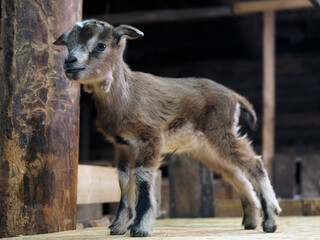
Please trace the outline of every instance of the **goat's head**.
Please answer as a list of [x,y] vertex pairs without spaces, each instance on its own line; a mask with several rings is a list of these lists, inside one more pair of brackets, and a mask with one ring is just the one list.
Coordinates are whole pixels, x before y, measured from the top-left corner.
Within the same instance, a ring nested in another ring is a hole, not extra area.
[[114,67],[122,58],[123,51],[125,44],[125,39],[135,39],[144,35],[142,32],[135,28],[127,25],[120,25],[119,27],[115,27],[105,22],[94,20],[88,20],[76,23],[71,30],[67,31],[62,35],[53,43],[57,45],[65,45],[68,47],[69,53],[65,60],[64,66],[65,72],[68,78],[83,84],[100,82],[109,77]]

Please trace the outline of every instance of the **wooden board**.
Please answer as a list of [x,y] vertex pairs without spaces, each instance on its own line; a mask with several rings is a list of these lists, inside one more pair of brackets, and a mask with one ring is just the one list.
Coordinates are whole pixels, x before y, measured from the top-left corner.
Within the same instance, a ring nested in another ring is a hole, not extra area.
[[121,193],[118,181],[118,178],[116,168],[96,166],[84,165],[80,164],[78,168],[78,188],[77,203],[80,204],[105,203],[110,202],[119,202]]
[[265,0],[263,1],[257,1],[237,2],[233,4],[235,14],[244,14],[257,12],[262,11],[270,11],[287,10],[301,8],[308,8],[313,7],[311,1],[307,0]]
[[102,20],[114,24],[123,24],[121,23],[131,24],[169,22],[205,19],[232,16],[235,14],[246,14],[265,11],[272,11],[296,9],[313,7],[312,3],[308,0],[265,0],[263,1],[253,1],[237,2],[233,3],[232,8],[228,5],[222,6],[193,8],[173,9],[169,9],[149,11],[141,11],[118,13],[111,13],[100,15],[86,16],[88,17]]
[[170,197],[170,216],[175,218],[184,217],[213,217],[214,212],[213,205],[213,191],[212,184],[213,178],[212,171],[210,170],[203,164],[193,157],[186,154],[179,155],[173,155],[169,162]]
[[302,168],[301,175],[301,194],[303,198],[307,198],[320,196],[320,155],[318,154],[309,154],[302,157],[301,158],[301,164]]
[[[320,198],[314,198],[312,199],[295,200],[289,199],[280,199],[279,202],[282,209],[281,216],[320,216]],[[239,217],[243,215],[241,204],[240,200],[214,200],[215,217]]]
[[[153,236],[146,239],[214,239],[245,240],[252,239],[256,240],[263,239],[288,239],[292,240],[301,239],[320,239],[320,233],[319,229],[320,217],[280,217],[280,223],[277,232],[268,234],[263,232],[260,226],[255,230],[243,230],[241,224],[242,218],[213,218],[191,219],[167,219],[157,220],[153,229]],[[59,239],[63,240],[80,239],[94,240],[103,239],[131,239],[128,231],[124,236],[110,236],[109,229],[105,226],[99,227],[83,229],[72,231],[33,236],[25,236],[17,238],[12,238],[12,240],[30,240]]]
[[263,12],[264,19],[263,34],[263,140],[262,138],[263,146],[263,157],[265,166],[269,176],[271,182],[273,183],[273,179],[274,139],[274,135],[275,103],[275,11]]
[[285,154],[276,154],[274,160],[275,164],[274,165],[274,186],[276,194],[278,197],[287,199],[291,199],[293,198],[296,191],[295,186],[295,182],[296,166],[295,159],[291,155]]

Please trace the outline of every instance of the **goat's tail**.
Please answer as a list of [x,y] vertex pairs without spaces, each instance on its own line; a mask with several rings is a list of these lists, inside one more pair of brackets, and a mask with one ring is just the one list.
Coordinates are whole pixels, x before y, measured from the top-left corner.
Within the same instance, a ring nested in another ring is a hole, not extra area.
[[256,114],[251,103],[244,97],[236,93],[234,93],[235,95],[236,100],[237,100],[241,107],[240,118],[244,120],[247,123],[251,130],[256,130],[257,128],[257,119]]

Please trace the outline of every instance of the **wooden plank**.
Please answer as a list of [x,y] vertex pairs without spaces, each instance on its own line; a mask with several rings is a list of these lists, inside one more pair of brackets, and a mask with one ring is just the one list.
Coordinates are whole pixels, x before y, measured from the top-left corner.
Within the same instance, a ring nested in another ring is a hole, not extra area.
[[309,8],[313,6],[309,0],[267,0],[263,1],[236,2],[234,3],[232,8],[229,6],[196,8],[184,9],[170,9],[150,11],[142,11],[119,13],[86,16],[86,18],[93,18],[108,22],[112,24],[146,24],[164,22],[174,22],[181,21],[205,19],[231,16],[234,14],[245,14],[264,11],[269,11],[286,10],[302,8]]
[[[311,199],[294,200],[292,199],[279,199],[279,204],[282,209],[281,216],[320,216],[320,198],[313,198]],[[243,215],[242,207],[240,200],[214,200],[215,217],[239,217]]]
[[275,104],[275,13],[271,11],[267,12],[264,12],[263,18],[264,22],[263,29],[263,150],[263,154],[264,162],[270,178],[271,182],[273,182],[273,169],[274,147],[274,138]]
[[126,23],[124,24],[152,23],[167,22],[178,21],[193,20],[211,18],[218,17],[231,16],[232,14],[231,8],[227,6],[223,7],[211,7],[203,8],[181,9],[171,9],[165,10],[145,11],[122,13],[109,14],[89,16],[90,18],[94,18],[102,20],[112,24],[121,24]]
[[90,219],[101,218],[103,217],[103,205],[102,203],[99,203],[95,204],[81,204],[77,205],[77,222],[78,222]]
[[272,11],[287,10],[301,8],[308,8],[313,7],[312,3],[308,0],[265,0],[263,1],[253,1],[235,2],[233,6],[234,12],[236,14],[245,14],[257,12]]
[[78,187],[77,204],[83,204],[102,203],[119,202],[120,200],[121,192],[118,181],[118,177],[117,173],[116,168],[85,165],[80,164],[78,168]]
[[295,193],[295,173],[296,175],[295,159],[289,155],[287,154],[277,154],[276,153],[274,162],[275,162],[274,182],[274,186],[277,197],[284,198],[288,199],[293,197]]
[[79,85],[71,82],[65,76],[63,66],[64,58],[67,53],[67,49],[59,49],[52,44],[56,37],[72,27],[75,22],[80,20],[82,8],[81,1],[74,0],[66,1],[52,1],[46,0],[40,1],[1,0],[0,69],[0,167],[0,237],[16,236],[22,234],[32,234],[74,229],[76,225],[76,203],[79,126]]
[[320,214],[320,200],[319,198],[317,199],[303,199],[303,215],[308,216],[319,216]]
[[168,218],[170,215],[170,193],[169,180],[168,178],[164,178],[162,179],[161,190],[161,198],[160,213],[160,217],[164,218]]
[[301,190],[301,194],[302,198],[310,198],[320,196],[320,155],[318,154],[309,154],[300,158],[301,160]]
[[[146,239],[158,240],[167,239],[165,240],[183,239],[193,239],[244,240],[286,239],[294,240],[303,239],[320,239],[319,222],[319,217],[280,217],[278,229],[275,233],[269,234],[263,233],[260,225],[254,230],[244,230],[241,224],[242,218],[220,218],[174,219],[165,219],[157,220],[153,229],[153,236]],[[25,236],[17,238],[13,238],[12,240],[35,240],[44,239],[48,240],[55,239],[61,239],[65,240],[80,239],[94,240],[99,239],[112,239],[116,240],[131,239],[129,230],[125,235],[118,236],[114,235],[111,236],[109,230],[105,225],[100,227],[97,227],[65,232],[41,235],[29,237]]]
[[213,192],[212,187],[213,175],[211,171],[196,159],[185,154],[171,156],[169,163],[170,197],[170,217],[209,217],[214,215],[213,206]]
[[282,199],[278,202],[280,203],[281,210],[282,208],[281,216],[301,216],[305,215],[303,212],[303,204],[304,204],[302,200],[283,199]]
[[239,196],[236,190],[232,185],[221,178],[222,179],[217,179],[215,178],[213,182],[214,187],[214,201],[219,200],[226,200],[235,199],[239,199]]
[[161,211],[160,207],[162,204],[161,205],[162,195],[161,191],[162,179],[162,172],[159,170],[157,170],[155,178],[154,192],[156,201],[158,206],[157,211],[157,212],[156,216],[159,217],[161,216]]
[[218,217],[239,217],[243,216],[243,212],[241,202],[240,200],[214,200],[214,204],[215,216]]

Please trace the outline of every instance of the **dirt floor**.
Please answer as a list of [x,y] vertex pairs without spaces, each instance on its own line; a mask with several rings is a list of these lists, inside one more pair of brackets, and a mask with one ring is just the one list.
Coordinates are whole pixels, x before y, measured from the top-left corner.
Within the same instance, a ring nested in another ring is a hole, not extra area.
[[[241,218],[213,218],[191,219],[165,219],[157,220],[154,227],[153,236],[146,239],[231,239],[241,239],[256,239],[288,239],[292,240],[299,239],[306,240],[315,239],[320,240],[320,217],[281,217],[277,232],[268,234],[263,232],[260,226],[255,230],[243,230],[241,223]],[[52,239],[74,240],[79,239],[97,240],[104,239],[129,239],[130,233],[128,232],[123,236],[110,236],[109,231],[107,227],[94,227],[96,228],[91,228],[55,233],[32,236],[24,236],[9,239],[29,240]]]

